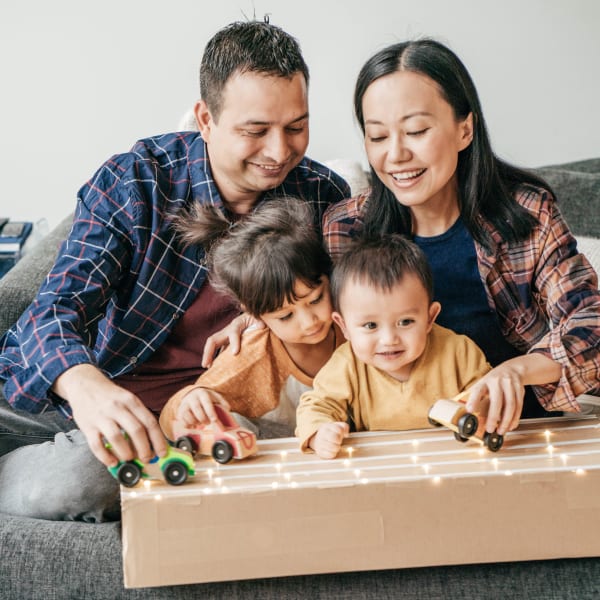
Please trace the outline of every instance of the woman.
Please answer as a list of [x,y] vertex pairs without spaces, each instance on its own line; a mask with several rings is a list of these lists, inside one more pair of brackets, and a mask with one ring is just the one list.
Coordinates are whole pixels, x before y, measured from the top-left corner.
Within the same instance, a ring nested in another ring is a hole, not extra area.
[[585,257],[577,252],[576,243],[560,213],[550,187],[538,177],[500,161],[492,151],[476,89],[464,65],[450,49],[437,42],[428,39],[391,45],[369,58],[358,76],[354,98],[355,113],[363,132],[367,156],[371,167],[372,189],[364,195],[343,201],[330,208],[324,217],[324,237],[333,258],[345,250],[355,237],[397,232],[410,236],[426,252],[434,274],[435,298],[443,307],[437,323],[474,338],[495,368],[472,388],[467,409],[488,412],[485,430],[502,434],[517,427],[520,416],[539,416],[541,407],[550,411],[579,411],[576,396],[584,392],[600,394],[600,298],[597,275]]

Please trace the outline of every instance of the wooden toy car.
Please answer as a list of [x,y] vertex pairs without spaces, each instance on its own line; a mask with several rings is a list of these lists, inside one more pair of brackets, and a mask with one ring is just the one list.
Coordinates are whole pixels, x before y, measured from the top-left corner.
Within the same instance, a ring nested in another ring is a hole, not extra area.
[[181,421],[177,420],[173,421],[173,434],[175,441],[175,446],[189,452],[194,456],[199,454],[212,456],[215,461],[222,464],[226,464],[234,458],[241,459],[257,453],[256,434],[240,426],[231,414],[224,407],[215,404],[214,407],[219,421],[209,423],[198,429],[192,429],[188,427]]
[[444,426],[454,431],[454,435],[457,440],[462,442],[467,441],[471,436],[481,440],[489,450],[495,452],[499,450],[503,443],[503,436],[496,433],[485,432],[481,439],[477,434],[479,423],[476,415],[468,412],[464,403],[450,399],[440,399],[433,404],[429,411],[428,416],[429,423],[435,426]]
[[[195,465],[192,456],[188,453],[168,445],[166,456],[160,457],[154,456],[148,463],[144,463],[138,458],[128,461],[120,461],[115,467],[108,467],[109,472],[123,485],[127,487],[133,487],[143,478],[150,479],[162,477],[169,485],[182,485],[189,476],[195,476]],[[110,444],[106,444],[107,449],[111,448]]]

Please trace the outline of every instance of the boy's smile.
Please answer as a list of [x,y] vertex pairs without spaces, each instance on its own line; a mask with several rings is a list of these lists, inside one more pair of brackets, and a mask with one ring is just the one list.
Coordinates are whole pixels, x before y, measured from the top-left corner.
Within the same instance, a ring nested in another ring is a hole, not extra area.
[[417,276],[410,273],[404,276],[401,281],[388,290],[377,288],[365,282],[353,279],[344,285],[340,298],[340,312],[333,312],[333,319],[341,328],[346,338],[351,343],[354,353],[358,359],[383,371],[401,381],[407,380],[414,364],[424,351],[428,335],[441,306],[436,302],[429,304],[427,292]]

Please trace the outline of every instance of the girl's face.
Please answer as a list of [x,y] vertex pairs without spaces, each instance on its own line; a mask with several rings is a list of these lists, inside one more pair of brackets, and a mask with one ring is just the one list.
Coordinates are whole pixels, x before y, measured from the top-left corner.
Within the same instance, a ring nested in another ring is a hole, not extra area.
[[329,280],[324,274],[318,287],[311,288],[301,281],[297,280],[294,287],[294,292],[297,300],[293,302],[287,302],[278,310],[261,315],[261,319],[277,337],[287,344],[317,344],[323,341],[330,332],[332,321],[332,308],[329,290]]
[[459,152],[468,146],[472,139],[472,114],[462,121],[456,120],[452,107],[441,95],[436,83],[426,76],[408,71],[398,71],[375,80],[367,89],[362,100],[365,134],[365,148],[369,162],[380,179],[401,204],[409,208],[413,214],[425,211],[446,211],[453,207],[458,207],[456,173]]

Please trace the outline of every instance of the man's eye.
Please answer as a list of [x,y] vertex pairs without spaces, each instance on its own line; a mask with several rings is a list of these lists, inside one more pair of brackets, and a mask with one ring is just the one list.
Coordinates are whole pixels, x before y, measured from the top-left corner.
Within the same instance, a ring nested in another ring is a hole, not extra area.
[[303,127],[290,127],[286,128],[289,134],[296,135],[301,133],[304,132],[305,128]]
[[245,130],[244,134],[251,137],[259,137],[263,136],[266,132],[266,130]]

